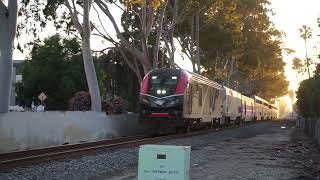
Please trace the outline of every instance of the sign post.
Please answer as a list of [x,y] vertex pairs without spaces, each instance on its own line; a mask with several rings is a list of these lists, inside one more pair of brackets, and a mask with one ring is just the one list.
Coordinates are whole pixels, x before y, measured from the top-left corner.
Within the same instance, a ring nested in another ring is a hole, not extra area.
[[41,102],[42,104],[44,100],[45,101],[47,98],[47,97],[43,91],[38,97],[38,98]]

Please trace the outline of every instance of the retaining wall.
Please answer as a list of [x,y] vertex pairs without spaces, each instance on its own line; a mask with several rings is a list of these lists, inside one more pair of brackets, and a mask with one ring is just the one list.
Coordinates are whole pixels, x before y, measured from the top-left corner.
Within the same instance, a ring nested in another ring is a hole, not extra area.
[[93,112],[89,111],[87,112],[18,112],[0,113],[0,153],[6,152],[23,150],[60,145],[68,143],[70,144],[108,139],[115,137],[127,136],[144,133],[145,129],[138,124],[138,116],[135,114],[127,114],[107,116],[105,113]]

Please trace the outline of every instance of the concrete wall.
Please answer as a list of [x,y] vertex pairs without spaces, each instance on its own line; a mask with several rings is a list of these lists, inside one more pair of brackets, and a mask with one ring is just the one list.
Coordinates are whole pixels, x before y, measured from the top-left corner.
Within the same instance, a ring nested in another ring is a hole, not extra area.
[[86,141],[94,141],[108,139],[115,137],[125,136],[143,133],[145,129],[138,124],[138,116],[135,114],[128,114],[109,116],[105,115],[105,113],[91,112],[10,112],[8,113],[0,113],[0,153],[5,152],[22,150],[53,146],[61,145],[65,143],[69,143],[71,144]]

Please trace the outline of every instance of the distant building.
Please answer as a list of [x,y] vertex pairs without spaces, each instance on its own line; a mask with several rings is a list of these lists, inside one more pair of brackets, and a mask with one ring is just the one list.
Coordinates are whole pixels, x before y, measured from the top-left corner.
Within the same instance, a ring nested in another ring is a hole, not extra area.
[[15,87],[15,84],[22,81],[22,77],[21,72],[22,67],[25,61],[23,60],[13,60],[13,64],[12,77],[12,85],[11,90],[10,105],[12,106],[16,105],[16,99],[17,95],[15,89],[16,91]]

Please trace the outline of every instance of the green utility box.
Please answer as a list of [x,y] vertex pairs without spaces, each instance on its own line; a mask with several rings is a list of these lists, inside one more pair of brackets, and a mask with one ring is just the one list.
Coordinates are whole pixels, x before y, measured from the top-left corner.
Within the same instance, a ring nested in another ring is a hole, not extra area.
[[138,176],[138,180],[189,180],[190,162],[190,156],[191,146],[176,146],[154,145],[141,145],[139,151],[139,159]]

